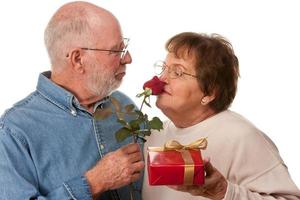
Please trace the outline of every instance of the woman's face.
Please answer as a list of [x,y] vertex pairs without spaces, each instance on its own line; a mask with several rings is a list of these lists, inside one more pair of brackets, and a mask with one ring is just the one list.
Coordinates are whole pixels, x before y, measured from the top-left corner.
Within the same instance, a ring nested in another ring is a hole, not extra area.
[[156,104],[166,115],[171,114],[185,114],[192,113],[196,111],[200,108],[201,110],[201,100],[204,95],[199,86],[197,80],[195,77],[184,74],[181,76],[173,79],[170,70],[174,69],[177,67],[182,68],[183,72],[194,75],[197,75],[194,66],[194,61],[191,57],[181,58],[176,57],[174,53],[168,53],[166,58],[165,63],[167,67],[159,78],[167,83],[164,88],[165,92],[158,96]]

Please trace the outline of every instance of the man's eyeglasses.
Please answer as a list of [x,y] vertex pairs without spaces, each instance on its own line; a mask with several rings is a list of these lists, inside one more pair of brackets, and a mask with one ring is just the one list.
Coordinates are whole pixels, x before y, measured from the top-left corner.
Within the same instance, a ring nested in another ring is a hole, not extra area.
[[167,69],[167,71],[169,75],[170,78],[175,79],[180,77],[184,75],[186,75],[196,78],[198,77],[195,75],[184,72],[184,71],[183,67],[176,65],[174,65],[170,66],[166,65],[164,61],[156,61],[154,65],[155,74],[160,75]]
[[123,42],[124,46],[122,50],[107,49],[103,49],[91,48],[81,47],[82,50],[86,50],[101,51],[108,52],[118,55],[120,55],[120,59],[124,59],[124,58],[128,51],[129,40],[131,39],[128,38],[123,38]]

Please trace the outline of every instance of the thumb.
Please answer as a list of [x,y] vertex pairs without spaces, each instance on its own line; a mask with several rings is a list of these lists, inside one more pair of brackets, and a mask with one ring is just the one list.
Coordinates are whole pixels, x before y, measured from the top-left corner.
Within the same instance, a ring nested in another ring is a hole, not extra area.
[[206,176],[208,176],[212,174],[215,170],[213,166],[210,162],[210,159],[204,159],[204,169],[206,173]]

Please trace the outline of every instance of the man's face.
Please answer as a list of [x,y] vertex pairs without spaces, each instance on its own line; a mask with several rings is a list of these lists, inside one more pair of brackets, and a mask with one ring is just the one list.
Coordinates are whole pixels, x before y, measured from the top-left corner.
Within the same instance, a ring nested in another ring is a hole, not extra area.
[[[111,92],[119,87],[122,81],[122,80],[126,73],[126,64],[130,64],[132,60],[129,52],[121,59],[121,52],[97,51],[89,51],[89,59],[87,64],[87,68],[86,85],[88,90],[94,95],[103,97],[109,95]],[[103,48],[117,51],[123,49],[124,44],[122,39],[119,39]]]

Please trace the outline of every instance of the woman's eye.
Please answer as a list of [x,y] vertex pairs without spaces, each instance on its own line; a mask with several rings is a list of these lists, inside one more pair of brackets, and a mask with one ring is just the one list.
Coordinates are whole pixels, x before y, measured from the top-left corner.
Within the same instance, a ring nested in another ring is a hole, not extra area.
[[179,70],[177,70],[173,73],[175,73],[175,75],[179,77],[180,75],[181,77],[182,72]]

